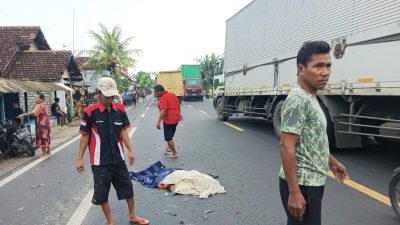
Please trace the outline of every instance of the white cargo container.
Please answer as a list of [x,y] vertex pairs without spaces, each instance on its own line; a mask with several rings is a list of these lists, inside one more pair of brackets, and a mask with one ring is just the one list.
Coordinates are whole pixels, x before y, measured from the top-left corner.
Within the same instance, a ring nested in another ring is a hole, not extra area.
[[233,115],[257,117],[274,120],[275,131],[279,135],[280,121],[280,109],[289,91],[296,85],[297,77],[296,56],[298,50],[305,41],[324,40],[332,45],[332,72],[329,83],[325,89],[319,92],[319,98],[328,119],[330,143],[339,148],[362,146],[364,137],[374,137],[378,142],[387,143],[400,139],[400,0],[391,1],[387,0],[293,0],[289,1],[275,0],[255,0],[226,21],[226,37],[224,67],[225,82],[224,92],[219,94],[214,100],[214,105],[217,109],[219,119],[224,120]]

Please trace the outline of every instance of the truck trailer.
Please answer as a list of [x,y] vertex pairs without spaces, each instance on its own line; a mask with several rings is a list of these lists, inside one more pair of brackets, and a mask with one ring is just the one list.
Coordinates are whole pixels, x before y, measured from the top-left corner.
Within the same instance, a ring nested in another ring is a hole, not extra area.
[[182,100],[184,95],[183,81],[182,78],[181,71],[161,71],[156,78],[156,83],[159,84],[163,85],[163,86],[167,92],[173,93],[178,97],[180,104]]
[[400,1],[370,0],[351,1],[343,0],[310,0],[304,1],[254,0],[226,21],[226,36],[223,72],[224,76],[224,89],[214,99],[214,106],[221,121],[233,116],[243,116],[256,117],[272,120],[276,135],[280,136],[280,110],[290,90],[297,85],[297,69],[296,60],[297,52],[305,41],[323,40],[331,44],[332,72],[327,86],[317,94],[320,104],[325,113],[328,123],[327,130],[331,148],[362,147],[366,140],[373,138],[381,144],[400,143]]

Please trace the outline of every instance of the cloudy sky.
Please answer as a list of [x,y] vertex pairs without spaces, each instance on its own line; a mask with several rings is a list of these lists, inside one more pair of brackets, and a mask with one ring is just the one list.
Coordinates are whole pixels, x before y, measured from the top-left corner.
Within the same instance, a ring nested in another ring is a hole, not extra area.
[[120,24],[123,30],[123,37],[135,37],[132,48],[142,49],[143,54],[138,60],[136,71],[157,71],[177,69],[181,64],[194,63],[194,58],[200,58],[212,52],[220,54],[224,51],[225,31],[225,21],[242,8],[252,1],[250,0],[111,0],[70,0],[66,1],[56,0],[3,0],[0,10],[0,26],[7,26],[28,26],[37,25],[41,26],[46,38],[53,50],[72,50],[73,44],[73,10],[75,17],[75,50],[89,50],[94,43],[88,35],[87,30],[99,31],[99,21],[111,29],[116,24]]

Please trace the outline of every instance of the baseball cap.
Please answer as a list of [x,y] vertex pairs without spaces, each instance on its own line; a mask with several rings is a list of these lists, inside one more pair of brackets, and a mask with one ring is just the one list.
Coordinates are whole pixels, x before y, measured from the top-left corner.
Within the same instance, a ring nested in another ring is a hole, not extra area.
[[115,80],[109,77],[103,77],[98,80],[98,85],[97,83],[98,90],[100,90],[103,94],[104,95],[108,97],[114,96],[118,96],[119,94]]

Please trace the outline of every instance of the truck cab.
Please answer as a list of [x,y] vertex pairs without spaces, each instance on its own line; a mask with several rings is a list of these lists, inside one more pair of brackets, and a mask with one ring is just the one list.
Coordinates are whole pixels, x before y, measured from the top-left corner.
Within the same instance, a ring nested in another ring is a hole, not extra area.
[[203,100],[204,96],[204,92],[203,79],[201,78],[200,65],[182,65],[180,69],[182,74],[184,90],[184,100],[190,100],[188,99],[204,101]]
[[213,97],[213,104],[215,108],[217,98],[218,96],[222,96],[224,92],[224,74],[223,70],[224,64],[224,54],[223,54],[219,56],[217,61],[215,65],[214,73],[213,86],[213,94],[212,99]]

